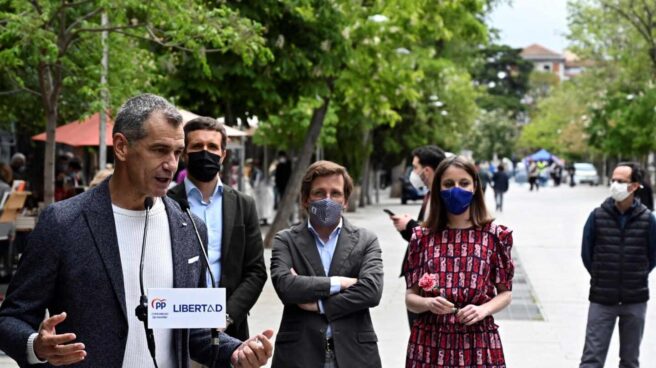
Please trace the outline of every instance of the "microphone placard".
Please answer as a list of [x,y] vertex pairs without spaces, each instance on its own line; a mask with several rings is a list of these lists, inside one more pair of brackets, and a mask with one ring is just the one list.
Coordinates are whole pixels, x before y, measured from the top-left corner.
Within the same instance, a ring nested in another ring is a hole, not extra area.
[[148,293],[148,328],[175,329],[200,328],[226,328],[226,288],[149,288]]

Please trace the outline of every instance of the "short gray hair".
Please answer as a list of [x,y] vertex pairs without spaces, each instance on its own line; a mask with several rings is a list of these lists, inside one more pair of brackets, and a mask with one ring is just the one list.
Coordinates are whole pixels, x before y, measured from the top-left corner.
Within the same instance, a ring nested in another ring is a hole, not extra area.
[[172,104],[162,97],[152,94],[141,94],[126,101],[120,109],[116,117],[112,134],[121,133],[128,139],[128,142],[133,143],[145,137],[146,133],[144,128],[144,124],[154,112],[162,113],[167,120],[172,126],[177,127],[181,124],[183,119],[181,114]]

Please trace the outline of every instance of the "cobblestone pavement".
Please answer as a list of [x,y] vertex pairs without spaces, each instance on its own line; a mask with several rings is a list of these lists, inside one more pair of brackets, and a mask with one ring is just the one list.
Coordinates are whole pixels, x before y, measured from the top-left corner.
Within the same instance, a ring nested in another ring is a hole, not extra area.
[[[587,299],[589,278],[580,260],[580,242],[583,225],[590,211],[606,197],[608,192],[607,187],[542,187],[539,192],[529,192],[527,186],[512,185],[504,200],[505,211],[496,215],[498,222],[514,229],[515,246],[513,255],[519,266],[515,280],[512,306],[496,316],[509,368],[564,368],[577,366],[583,344],[588,303]],[[370,229],[377,234],[382,248],[385,271],[384,290],[380,305],[371,311],[379,341],[379,347],[384,367],[403,367],[407,340],[409,335],[404,303],[405,283],[398,277],[406,244],[395,231],[382,208],[388,208],[396,213],[408,213],[414,216],[418,212],[419,202],[402,206],[399,199],[390,199],[382,191],[380,203],[346,215],[354,224]],[[266,328],[277,330],[282,313],[282,306],[269,280],[250,316],[251,333]],[[652,366],[656,359],[656,312],[651,301],[648,310],[647,323],[641,349],[641,366]],[[608,367],[618,366],[618,337],[616,332],[613,337],[607,360]],[[0,368],[18,367],[10,359],[0,356]],[[494,208],[492,193],[487,192],[488,208]],[[651,288],[656,288],[656,271],[650,277]],[[266,249],[265,256],[268,265],[271,253]]]

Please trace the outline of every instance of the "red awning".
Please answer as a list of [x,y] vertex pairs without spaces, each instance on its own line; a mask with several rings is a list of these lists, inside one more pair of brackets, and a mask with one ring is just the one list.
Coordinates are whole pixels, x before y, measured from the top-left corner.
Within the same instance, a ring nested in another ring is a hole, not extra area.
[[[57,127],[56,129],[55,142],[77,147],[82,146],[99,146],[99,140],[100,113],[97,113],[82,121],[76,121]],[[105,141],[108,146],[112,146],[113,142],[112,136],[113,122],[109,116],[106,123],[106,134]],[[46,132],[33,136],[32,139],[36,141],[46,141]]]

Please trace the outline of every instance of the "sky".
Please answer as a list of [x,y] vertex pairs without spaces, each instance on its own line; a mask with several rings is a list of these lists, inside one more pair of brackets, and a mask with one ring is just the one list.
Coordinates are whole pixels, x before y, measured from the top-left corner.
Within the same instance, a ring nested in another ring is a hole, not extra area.
[[509,45],[513,47],[525,47],[531,44],[537,43],[560,54],[567,46],[567,41],[565,35],[568,29],[567,24],[567,0],[512,0],[512,5],[503,4],[497,7],[490,17],[491,26],[500,30],[500,43]]

